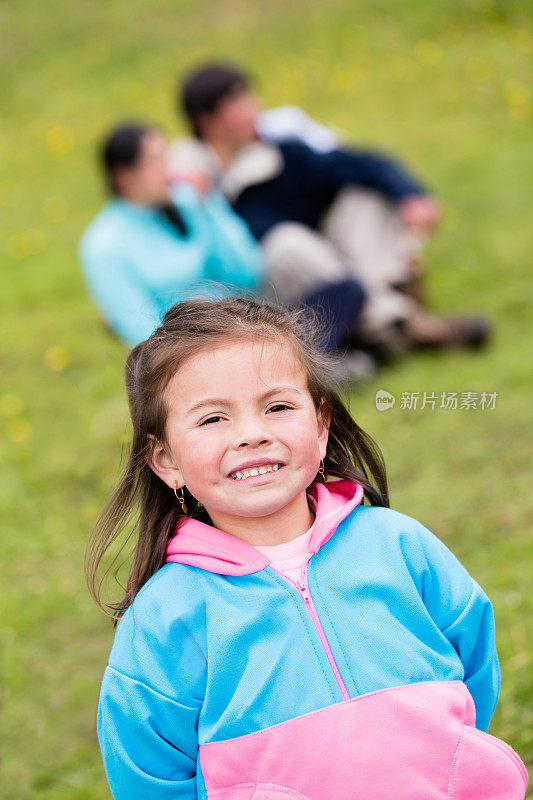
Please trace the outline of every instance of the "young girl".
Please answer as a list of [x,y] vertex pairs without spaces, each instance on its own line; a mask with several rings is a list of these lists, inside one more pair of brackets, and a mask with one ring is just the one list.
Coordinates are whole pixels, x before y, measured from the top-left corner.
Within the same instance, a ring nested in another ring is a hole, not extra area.
[[509,745],[486,733],[498,697],[500,678],[491,605],[485,593],[438,538],[414,519],[388,508],[385,472],[379,450],[351,417],[329,382],[327,357],[319,353],[306,316],[267,304],[234,299],[184,301],[168,311],[159,330],[132,350],[125,369],[133,426],[132,452],[123,478],[97,528],[88,555],[88,574],[95,599],[97,566],[138,503],[140,507],[134,563],[122,602],[111,607],[119,622],[100,694],[97,729],[108,780],[115,800],[386,800],[517,800],[524,797],[528,777],[523,763]]

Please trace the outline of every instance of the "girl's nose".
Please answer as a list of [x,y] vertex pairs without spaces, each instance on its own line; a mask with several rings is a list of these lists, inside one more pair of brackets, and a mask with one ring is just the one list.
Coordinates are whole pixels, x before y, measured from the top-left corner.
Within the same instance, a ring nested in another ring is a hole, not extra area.
[[247,446],[258,446],[264,444],[268,444],[269,439],[263,439],[259,440],[251,438],[250,438],[246,441],[239,441],[238,446],[240,448]]
[[262,424],[257,422],[255,423],[248,419],[248,423],[244,423],[240,426],[234,441],[235,448],[241,449],[245,447],[255,447],[269,443],[273,440],[265,430]]
[[245,447],[255,447],[271,443],[272,437],[268,429],[267,421],[259,414],[250,413],[242,416],[236,422],[234,433],[234,449],[241,449]]

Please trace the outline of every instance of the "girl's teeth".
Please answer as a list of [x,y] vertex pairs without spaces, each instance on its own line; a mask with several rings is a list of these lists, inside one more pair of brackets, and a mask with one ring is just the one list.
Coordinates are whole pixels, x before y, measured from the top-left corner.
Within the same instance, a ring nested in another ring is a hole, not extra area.
[[277,471],[280,465],[278,464],[273,464],[269,465],[263,465],[257,468],[252,468],[237,472],[233,474],[233,480],[240,480],[255,476],[259,474],[264,474],[268,472]]

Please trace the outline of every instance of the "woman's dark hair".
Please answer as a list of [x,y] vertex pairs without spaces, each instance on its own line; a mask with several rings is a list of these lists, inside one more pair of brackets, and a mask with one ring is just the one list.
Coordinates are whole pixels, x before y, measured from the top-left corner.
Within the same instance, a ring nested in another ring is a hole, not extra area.
[[[331,378],[334,360],[320,351],[320,342],[325,330],[316,316],[307,309],[291,310],[262,301],[231,297],[222,299],[195,299],[178,303],[168,310],[160,327],[146,340],[133,348],[126,362],[126,383],[133,428],[133,435],[129,459],[119,484],[97,522],[87,547],[86,558],[86,577],[91,594],[101,609],[114,619],[114,625],[133,601],[138,591],[165,562],[166,546],[184,517],[171,489],[150,469],[149,462],[155,440],[165,444],[167,410],[164,393],[169,382],[186,360],[199,353],[230,341],[272,341],[290,345],[307,375],[307,386],[317,412],[331,414],[328,443],[324,463],[325,475],[356,481],[364,487],[365,503],[376,506],[388,506],[387,480],[382,454],[372,438],[357,425],[337,393]],[[122,601],[102,604],[100,593],[103,581],[136,532],[133,562]],[[135,509],[137,514],[129,535],[99,581],[98,570],[105,554],[117,541],[125,526],[130,523]],[[211,523],[207,512],[185,486],[183,492],[189,516]]]
[[139,156],[143,138],[148,134],[154,132],[153,128],[145,124],[137,123],[126,123],[116,127],[108,133],[101,145],[101,161],[108,187],[112,194],[116,195],[120,193],[114,181],[114,170],[118,167],[130,167],[135,164]]
[[250,84],[249,77],[241,70],[233,65],[221,63],[209,63],[198,68],[188,74],[178,88],[178,111],[182,111],[188,119],[195,136],[202,138],[201,128],[199,121],[202,115],[213,113],[222,100],[236,93],[248,89]]

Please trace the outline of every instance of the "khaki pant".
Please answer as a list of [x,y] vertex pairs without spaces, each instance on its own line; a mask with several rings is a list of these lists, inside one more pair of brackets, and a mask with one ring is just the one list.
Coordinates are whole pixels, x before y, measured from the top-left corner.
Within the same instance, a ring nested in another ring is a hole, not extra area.
[[408,319],[420,309],[419,303],[396,288],[413,277],[413,266],[423,242],[402,224],[393,205],[374,192],[349,188],[340,192],[323,221],[321,232],[315,231],[302,224],[290,222],[278,224],[267,233],[262,241],[268,281],[270,285],[266,295],[281,302],[293,301],[310,293],[321,284],[352,276],[360,281],[368,295],[360,320],[361,334],[371,340],[397,321]]

